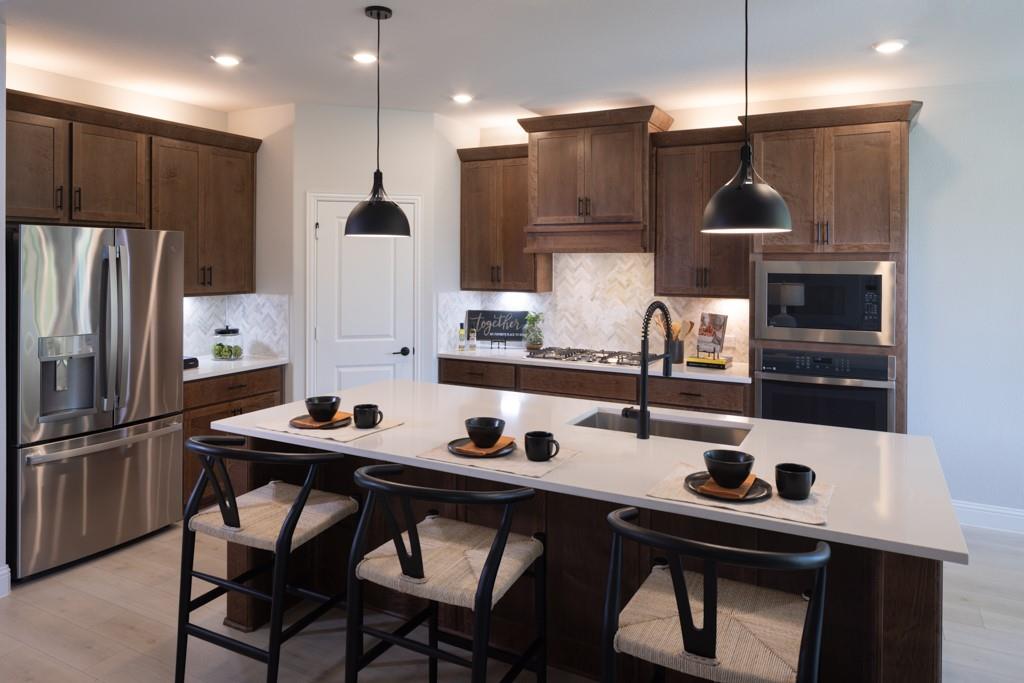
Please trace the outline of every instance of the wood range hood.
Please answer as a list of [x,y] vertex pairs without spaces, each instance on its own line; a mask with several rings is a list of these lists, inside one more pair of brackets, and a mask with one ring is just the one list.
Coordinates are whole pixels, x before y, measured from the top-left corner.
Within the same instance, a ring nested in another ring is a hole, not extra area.
[[526,227],[526,253],[554,253],[647,252],[653,249],[650,226],[651,133],[667,131],[673,118],[653,105],[620,109],[519,119],[519,123],[528,134],[528,221]]

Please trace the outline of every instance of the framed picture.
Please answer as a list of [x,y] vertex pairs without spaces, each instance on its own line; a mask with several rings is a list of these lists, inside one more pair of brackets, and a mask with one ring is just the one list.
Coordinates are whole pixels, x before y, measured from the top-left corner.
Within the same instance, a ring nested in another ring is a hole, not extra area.
[[717,358],[724,348],[725,335],[728,316],[723,314],[718,314],[702,312],[698,332],[697,349],[698,353],[708,353]]

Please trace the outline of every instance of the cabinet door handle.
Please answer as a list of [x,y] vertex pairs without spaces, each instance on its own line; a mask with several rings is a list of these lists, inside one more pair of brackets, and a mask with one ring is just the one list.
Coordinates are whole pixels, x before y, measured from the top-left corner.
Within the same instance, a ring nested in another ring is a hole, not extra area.
[[82,208],[82,193],[80,187],[76,187],[74,190],[74,204],[73,209],[80,211]]
[[587,197],[585,199],[585,215],[590,217],[591,213],[591,198]]
[[826,221],[824,231],[824,240],[826,244],[831,244],[831,232],[830,221]]
[[502,279],[502,267],[503,266],[500,265],[496,266],[496,281],[500,283]]
[[208,266],[208,271],[209,275],[208,280],[208,284],[209,286],[213,286],[213,266]]
[[701,269],[696,267],[694,271],[695,273],[695,287],[700,288],[701,284]]
[[202,286],[205,285],[205,267],[201,266],[199,270],[199,276],[200,282],[198,283]]
[[577,216],[583,216],[584,214],[583,203],[584,201],[583,197],[578,197],[577,208]]
[[55,193],[55,208],[58,210],[63,210],[64,196],[64,186],[62,185],[56,188]]

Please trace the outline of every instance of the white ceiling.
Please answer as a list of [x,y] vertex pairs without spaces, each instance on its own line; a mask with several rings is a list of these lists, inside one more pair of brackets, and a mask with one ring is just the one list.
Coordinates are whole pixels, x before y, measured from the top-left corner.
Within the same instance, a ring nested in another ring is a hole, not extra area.
[[[390,0],[396,16],[383,23],[383,106],[432,111],[462,118],[481,127],[505,125],[518,116],[648,103],[670,110],[732,103],[742,100],[742,0]],[[338,0],[8,0],[8,61],[23,65],[226,111],[291,102],[373,105],[373,68],[354,63],[351,53],[374,49],[375,24],[363,16],[363,1]],[[1024,3],[1020,0],[752,0],[751,5],[751,99],[763,101],[964,82],[1018,79],[1024,59]],[[871,43],[894,36],[910,41],[903,53],[886,57],[872,51]],[[244,64],[231,72],[213,64],[208,56],[219,52],[238,53]],[[470,92],[478,98],[469,106],[454,105],[448,97],[456,91]]]

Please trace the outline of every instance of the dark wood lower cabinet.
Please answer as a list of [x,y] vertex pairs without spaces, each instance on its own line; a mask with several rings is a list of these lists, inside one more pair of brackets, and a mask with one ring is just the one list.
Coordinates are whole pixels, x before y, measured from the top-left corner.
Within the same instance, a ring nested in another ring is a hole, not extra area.
[[[829,568],[820,681],[838,682],[937,683],[941,680],[942,565],[935,561],[834,543]],[[547,590],[549,665],[595,679],[599,678],[601,625],[612,534],[604,518],[617,505],[573,496],[538,491],[535,498],[517,508],[513,529],[524,534],[542,531],[546,534]],[[733,546],[781,551],[796,551],[813,547],[814,540],[663,512],[642,511],[639,523],[664,532]],[[301,548],[295,556],[295,573],[323,591],[342,589],[355,522],[353,517]],[[496,607],[492,624],[492,645],[520,649],[534,632],[532,578],[524,577]],[[799,594],[811,586],[809,575],[720,567],[720,576]],[[628,541],[624,547],[623,598],[624,604],[649,574],[654,553]],[[355,469],[375,461],[341,456],[338,463],[322,469],[317,487],[363,497],[351,479]],[[483,490],[500,487],[493,483],[417,468],[407,468],[404,478],[409,482],[438,487]],[[424,602],[368,585],[365,598],[368,606],[391,614],[410,615],[422,609]],[[228,595],[228,623],[247,629],[258,627],[267,618],[262,605],[240,595]],[[441,515],[494,527],[498,521],[496,509],[440,506]],[[446,608],[441,611],[441,628],[470,635],[473,615],[469,610]],[[620,681],[648,680],[651,670],[647,664],[620,655],[618,663]],[[258,553],[229,544],[229,569],[236,575],[253,564]],[[276,468],[255,472],[256,485],[272,478],[300,481],[303,468]],[[372,528],[368,548],[389,540],[379,520]],[[669,682],[698,680],[670,672]],[[427,513],[428,505],[417,506],[417,517]]]

